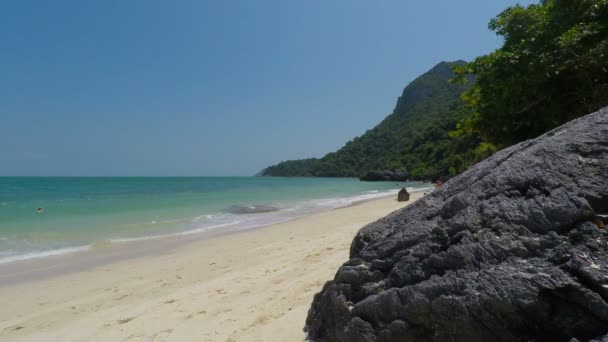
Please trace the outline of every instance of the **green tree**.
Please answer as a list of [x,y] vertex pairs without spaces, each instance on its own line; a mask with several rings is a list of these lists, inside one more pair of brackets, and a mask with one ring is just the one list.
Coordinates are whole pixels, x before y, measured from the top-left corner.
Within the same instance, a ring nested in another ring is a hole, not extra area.
[[479,57],[467,65],[455,67],[455,71],[461,78],[469,74],[477,75],[477,83],[462,97],[474,111],[452,135],[479,134],[486,141],[503,147],[537,136],[565,122],[608,105],[608,0],[547,0],[535,5],[509,7],[490,22],[489,27],[505,39],[503,46],[490,54]]

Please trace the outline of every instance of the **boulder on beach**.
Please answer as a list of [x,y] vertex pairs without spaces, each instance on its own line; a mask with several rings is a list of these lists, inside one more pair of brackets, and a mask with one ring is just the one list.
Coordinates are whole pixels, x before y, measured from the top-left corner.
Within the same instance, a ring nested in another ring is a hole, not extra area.
[[358,178],[362,181],[392,181],[403,182],[409,180],[409,173],[405,170],[385,170],[381,171],[370,171]]
[[410,195],[406,188],[402,188],[398,193],[397,197],[397,201],[400,202],[402,202],[409,201],[410,197]]
[[606,227],[608,210],[608,108],[570,122],[535,139],[526,141],[501,151],[447,182],[440,188],[409,206],[361,229],[352,242],[349,259],[314,298],[305,326],[309,339],[316,341],[568,341],[608,340],[608,231]]

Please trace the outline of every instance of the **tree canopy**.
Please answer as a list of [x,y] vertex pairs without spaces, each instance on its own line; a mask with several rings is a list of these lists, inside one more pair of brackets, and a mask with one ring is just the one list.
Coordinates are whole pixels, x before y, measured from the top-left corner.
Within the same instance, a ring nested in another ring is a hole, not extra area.
[[477,58],[469,64],[455,68],[456,73],[462,76],[472,74],[477,75],[477,83],[462,97],[474,113],[459,127],[480,135],[483,139],[500,147],[505,147],[520,141],[535,137],[565,122],[608,105],[608,0],[547,0],[535,5],[509,7],[489,22],[489,27],[505,39],[503,46],[491,53]]

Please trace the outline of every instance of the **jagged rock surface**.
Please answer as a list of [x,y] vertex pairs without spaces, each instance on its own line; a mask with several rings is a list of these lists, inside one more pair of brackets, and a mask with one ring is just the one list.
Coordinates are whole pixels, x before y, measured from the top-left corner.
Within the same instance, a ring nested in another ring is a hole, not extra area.
[[608,339],[608,229],[598,227],[597,219],[604,220],[608,211],[608,108],[599,111],[566,124],[536,139],[523,142],[498,153],[451,180],[428,196],[360,230],[351,244],[350,258],[314,298],[306,323],[309,339],[317,341],[568,341],[572,338],[582,341]]
[[409,178],[409,173],[404,170],[385,170],[381,171],[371,171],[360,177],[360,181],[399,181],[397,182],[407,181]]

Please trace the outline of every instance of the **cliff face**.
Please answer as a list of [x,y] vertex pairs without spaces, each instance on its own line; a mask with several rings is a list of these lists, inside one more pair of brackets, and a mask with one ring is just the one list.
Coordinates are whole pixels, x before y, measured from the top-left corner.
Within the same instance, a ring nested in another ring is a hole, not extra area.
[[573,338],[588,340],[603,336],[608,340],[608,231],[608,124],[608,108],[604,109],[568,123],[537,138],[510,147],[481,162],[449,181],[430,195],[407,207],[363,228],[356,236],[351,245],[350,258],[314,298],[306,323],[306,330],[313,341],[511,341],[537,340],[567,341]]
[[447,93],[452,93],[458,97],[466,88],[461,85],[449,83],[448,80],[455,76],[452,70],[452,66],[460,66],[467,63],[463,61],[455,61],[453,62],[442,62],[436,65],[431,69],[408,85],[404,89],[401,96],[398,99],[393,114],[398,115],[408,116],[410,110],[421,102],[431,99],[440,94]]

